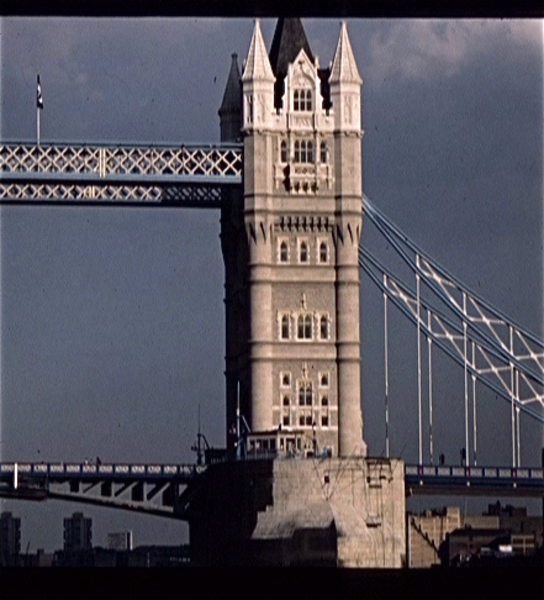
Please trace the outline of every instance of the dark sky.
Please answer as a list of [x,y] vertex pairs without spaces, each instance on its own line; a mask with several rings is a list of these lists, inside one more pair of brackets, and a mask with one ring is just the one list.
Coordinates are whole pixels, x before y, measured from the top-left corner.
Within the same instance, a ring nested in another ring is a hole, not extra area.
[[[1,402],[2,430],[0,450],[3,461],[77,461],[100,456],[103,461],[190,462],[200,404],[203,430],[212,445],[224,444],[224,361],[223,268],[219,239],[219,214],[212,210],[4,207],[0,209],[2,307]],[[362,90],[364,191],[412,239],[468,285],[522,325],[542,337],[543,29],[541,21],[349,20],[348,32],[364,83]],[[240,69],[254,28],[252,19],[1,19],[1,140],[36,140],[36,73],[41,74],[44,108],[42,115],[42,141],[183,143],[219,141],[218,112],[233,52],[238,53]],[[417,389],[415,330],[391,314],[391,451],[409,461],[417,460]],[[382,297],[363,277],[361,301],[365,437],[372,455],[384,451]],[[462,371],[437,357],[435,401],[435,451],[456,462],[464,440]],[[84,507],[94,519],[94,543],[105,546],[107,532],[133,528],[136,543],[175,543],[186,533],[185,524]],[[2,506],[23,517],[23,547],[54,549],[62,545],[62,519],[79,507],[60,502],[43,505],[3,502]],[[509,406],[482,390],[479,398],[481,463],[510,464]],[[323,67],[332,60],[339,32],[338,20],[303,20],[312,51]],[[539,465],[542,426],[523,420],[522,463]],[[363,242],[387,259],[392,256],[366,221]],[[261,25],[268,48],[271,44],[275,20],[265,19]]]

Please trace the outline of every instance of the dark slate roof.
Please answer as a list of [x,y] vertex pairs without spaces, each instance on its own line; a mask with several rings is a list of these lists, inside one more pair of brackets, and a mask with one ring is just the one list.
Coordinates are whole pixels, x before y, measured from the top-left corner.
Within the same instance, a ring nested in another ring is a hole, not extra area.
[[276,28],[269,56],[272,69],[276,78],[284,78],[287,73],[288,64],[294,62],[299,52],[303,48],[310,59],[313,63],[313,56],[302,24],[300,18],[279,18]]
[[276,108],[280,108],[282,103],[282,98],[284,91],[284,80],[287,74],[288,65],[294,62],[301,49],[304,49],[309,58],[313,63],[314,59],[303,27],[300,18],[279,18],[276,27],[272,44],[269,55],[270,63],[274,74],[276,78],[275,89],[275,104]]

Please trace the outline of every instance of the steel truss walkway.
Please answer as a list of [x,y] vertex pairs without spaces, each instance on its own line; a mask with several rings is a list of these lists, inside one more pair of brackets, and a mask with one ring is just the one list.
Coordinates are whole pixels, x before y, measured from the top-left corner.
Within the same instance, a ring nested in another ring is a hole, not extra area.
[[0,204],[81,205],[105,205],[170,206],[210,208],[220,208],[223,188],[242,184],[242,148],[241,144],[137,146],[133,145],[37,144],[5,143],[0,145]]

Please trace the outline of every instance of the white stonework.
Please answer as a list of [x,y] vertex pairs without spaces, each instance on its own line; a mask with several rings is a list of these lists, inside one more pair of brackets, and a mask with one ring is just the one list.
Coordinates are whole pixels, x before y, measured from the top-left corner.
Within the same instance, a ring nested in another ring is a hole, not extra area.
[[[317,442],[317,452],[325,447],[336,456],[365,455],[361,406],[358,248],[362,225],[360,79],[343,23],[328,83],[332,108],[323,100],[318,58],[311,59],[302,48],[287,68],[281,107],[274,106],[274,76],[257,19],[242,75],[242,135],[244,143],[243,196],[239,218],[244,220],[238,226],[231,215],[222,216],[222,234],[227,275],[227,329],[233,337],[246,326],[244,343],[227,340],[227,429],[234,427],[234,402],[238,403],[253,432],[267,432],[282,426],[302,429]],[[329,372],[329,384],[324,407],[318,384],[318,373]],[[280,373],[288,371],[293,375],[288,396],[280,386]],[[301,388],[311,387],[309,404],[301,404]],[[235,231],[245,231],[245,239],[229,240]]]

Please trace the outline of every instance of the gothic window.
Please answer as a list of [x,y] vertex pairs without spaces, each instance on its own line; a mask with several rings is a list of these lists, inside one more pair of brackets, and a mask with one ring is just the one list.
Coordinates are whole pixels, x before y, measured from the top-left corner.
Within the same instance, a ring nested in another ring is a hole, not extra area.
[[328,414],[324,413],[321,417],[321,423],[322,427],[328,427],[329,425],[329,421]]
[[294,147],[294,163],[313,163],[313,142],[305,140],[296,140]]
[[289,406],[290,404],[290,399],[288,395],[285,395],[283,398],[283,406]]
[[312,390],[312,382],[301,382],[299,385],[299,406],[312,406],[313,391]]
[[283,426],[289,427],[290,425],[290,416],[288,410],[283,416]]
[[327,395],[323,395],[321,399],[321,406],[326,407],[328,406],[328,397]]
[[327,373],[321,373],[320,376],[319,383],[320,387],[328,388],[329,386],[329,374]]
[[248,119],[248,122],[251,123],[253,122],[253,96],[247,96]]
[[289,315],[285,314],[282,316],[281,323],[281,339],[286,340],[288,340],[290,336],[289,333]]
[[283,372],[285,373],[281,373],[280,382],[281,380],[281,386],[284,387],[290,387],[291,385],[291,373],[289,372]]
[[281,243],[280,250],[280,260],[283,264],[284,263],[288,262],[288,246],[286,241],[282,241]]
[[288,150],[287,143],[284,139],[281,143],[280,154],[280,159],[282,163],[287,163],[288,161]]
[[327,143],[323,141],[320,145],[320,159],[321,163],[327,163],[328,161],[328,152]]
[[293,98],[293,111],[311,111],[313,102],[312,101],[312,90],[295,90]]
[[312,320],[311,315],[299,315],[297,323],[297,335],[298,339],[302,340],[307,339],[312,339]]
[[308,261],[308,244],[305,240],[300,243],[299,254],[299,259],[301,263],[307,263]]
[[328,339],[329,337],[329,327],[328,318],[326,315],[322,315],[320,319],[320,335],[321,339]]
[[319,262],[322,263],[327,263],[328,261],[328,247],[326,242],[322,241],[320,244],[319,249]]

